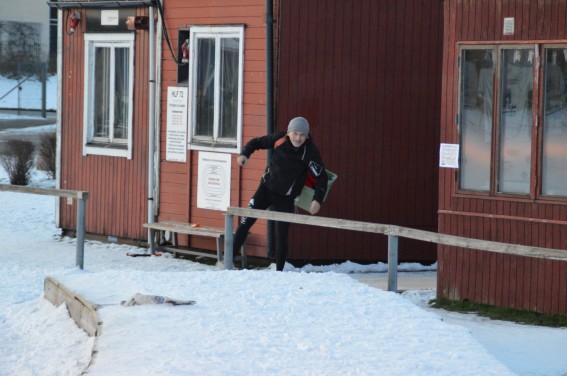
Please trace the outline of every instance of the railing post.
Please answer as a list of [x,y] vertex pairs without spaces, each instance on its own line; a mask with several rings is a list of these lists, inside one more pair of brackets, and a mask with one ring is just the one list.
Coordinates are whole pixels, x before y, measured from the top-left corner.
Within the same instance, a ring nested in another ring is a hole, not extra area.
[[77,228],[76,251],[76,266],[83,270],[84,254],[85,227],[85,198],[77,198]]
[[398,257],[398,236],[388,235],[388,284],[387,288],[389,292],[390,291],[397,292],[397,279]]
[[225,216],[225,225],[224,248],[224,263],[225,269],[229,270],[233,269],[233,223],[234,215],[227,213]]

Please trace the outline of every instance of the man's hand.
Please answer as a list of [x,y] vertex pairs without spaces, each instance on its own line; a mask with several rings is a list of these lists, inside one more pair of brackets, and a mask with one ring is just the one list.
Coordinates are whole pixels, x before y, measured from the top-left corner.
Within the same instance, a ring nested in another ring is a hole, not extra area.
[[248,160],[248,158],[247,157],[243,155],[239,155],[237,158],[237,161],[238,165],[243,166],[245,166]]
[[317,214],[319,211],[321,206],[317,201],[313,200],[310,206],[310,214],[313,215]]

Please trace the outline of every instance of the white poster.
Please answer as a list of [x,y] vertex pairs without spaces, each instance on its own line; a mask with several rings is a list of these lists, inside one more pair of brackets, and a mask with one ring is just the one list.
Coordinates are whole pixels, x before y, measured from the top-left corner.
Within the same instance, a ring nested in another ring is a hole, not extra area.
[[168,87],[167,107],[166,134],[166,161],[186,162],[187,144],[187,104],[188,88],[184,87]]
[[230,204],[231,159],[231,155],[223,153],[199,152],[198,169],[197,207],[207,209],[225,211]]
[[459,160],[459,144],[448,144],[442,143],[440,147],[440,153],[439,166],[446,168],[458,168],[459,166],[458,160]]
[[106,26],[117,26],[119,23],[119,11],[117,10],[101,10],[101,25]]

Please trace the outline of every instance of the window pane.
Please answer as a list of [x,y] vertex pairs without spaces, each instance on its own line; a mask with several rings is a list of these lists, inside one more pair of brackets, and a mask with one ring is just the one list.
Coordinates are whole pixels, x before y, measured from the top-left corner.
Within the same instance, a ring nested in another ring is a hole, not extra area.
[[238,38],[225,38],[221,40],[221,78],[220,113],[219,136],[222,138],[236,138],[238,107],[238,79],[239,47],[239,42]]
[[110,97],[110,65],[111,53],[110,48],[104,47],[96,47],[95,53],[94,88],[94,106],[93,110],[94,118],[94,137],[98,137],[109,138],[109,125]]
[[499,174],[498,192],[528,194],[530,190],[531,154],[532,106],[533,80],[533,69],[534,51],[526,49],[503,49],[502,53],[500,103]]
[[128,114],[129,104],[128,100],[129,86],[129,48],[115,48],[115,76],[114,119],[114,139],[128,139]]
[[197,46],[197,54],[198,58],[196,84],[197,82],[196,105],[196,123],[195,134],[198,136],[206,136],[213,137],[214,123],[214,93],[215,53],[215,39],[209,38],[199,38]]
[[567,116],[565,83],[567,70],[567,49],[545,49],[545,57],[544,106],[543,152],[542,163],[542,195],[567,196]]
[[492,50],[464,50],[462,59],[461,90],[461,129],[460,133],[461,145],[460,189],[488,191],[490,187],[490,163],[492,132],[493,84],[494,68]]

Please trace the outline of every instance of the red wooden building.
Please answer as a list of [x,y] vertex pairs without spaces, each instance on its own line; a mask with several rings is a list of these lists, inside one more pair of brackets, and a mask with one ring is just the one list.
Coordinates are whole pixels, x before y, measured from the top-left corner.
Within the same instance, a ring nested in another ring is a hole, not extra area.
[[[439,113],[441,96],[442,2],[427,0],[308,0],[302,1],[222,0],[162,0],[162,9],[152,0],[85,1],[51,0],[50,5],[60,8],[60,63],[61,103],[59,108],[60,188],[90,191],[85,231],[92,235],[109,236],[120,241],[145,241],[148,237],[142,225],[149,220],[172,220],[222,227],[224,218],[221,206],[228,201],[231,206],[246,206],[258,183],[266,162],[266,153],[257,152],[245,169],[234,162],[242,146],[251,138],[285,128],[290,118],[300,115],[309,118],[313,136],[328,169],[340,175],[319,215],[347,219],[394,224],[434,231],[437,227]],[[386,237],[350,232],[292,226],[289,260],[316,262],[350,260],[373,262],[386,260]],[[400,261],[436,261],[436,245],[400,240]],[[249,238],[249,255],[266,257],[268,226],[260,220]],[[215,174],[222,170],[225,178],[217,193],[199,183],[204,169]],[[60,206],[60,227],[73,231],[76,211],[63,201]],[[206,239],[185,237],[181,244],[214,251],[214,242]],[[140,28],[132,32],[125,27],[127,17],[154,17],[155,27],[144,28],[145,18],[137,18]],[[80,17],[75,33],[70,30]]]
[[[458,169],[441,169],[439,192],[439,232],[467,237],[501,242],[567,250],[567,147],[567,22],[567,2],[563,0],[524,1],[520,0],[473,1],[445,0],[444,5],[443,76],[441,106],[441,142],[460,145],[460,165]],[[563,262],[466,250],[440,245],[438,259],[438,296],[548,313],[567,314],[567,264]]]

